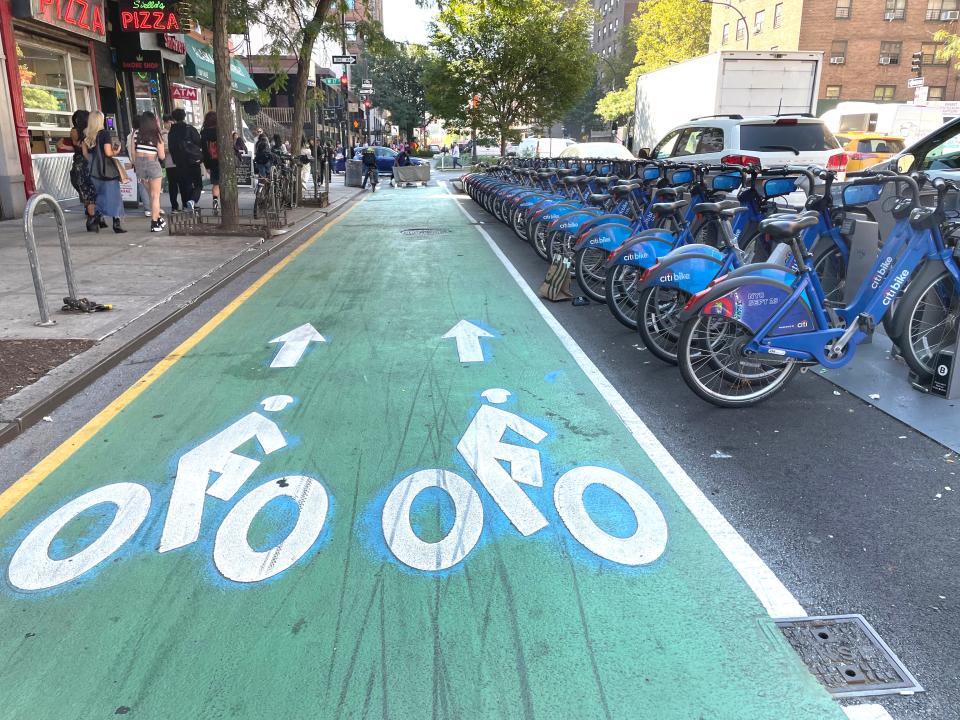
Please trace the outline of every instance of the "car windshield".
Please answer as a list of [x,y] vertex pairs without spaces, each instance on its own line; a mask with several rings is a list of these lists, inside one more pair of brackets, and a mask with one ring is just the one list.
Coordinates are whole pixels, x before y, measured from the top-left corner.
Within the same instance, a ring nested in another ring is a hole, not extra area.
[[960,168],[960,132],[957,132],[929,150],[926,154],[921,165],[921,170],[954,170]]
[[804,152],[833,150],[839,147],[836,139],[822,123],[777,124],[773,123],[749,124],[743,123],[740,127],[740,146],[741,150],[763,151],[776,150],[781,151],[788,148],[792,151]]

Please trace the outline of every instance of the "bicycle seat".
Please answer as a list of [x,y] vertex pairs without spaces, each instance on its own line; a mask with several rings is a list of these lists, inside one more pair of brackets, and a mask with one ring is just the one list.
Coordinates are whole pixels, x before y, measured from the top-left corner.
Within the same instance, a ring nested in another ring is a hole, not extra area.
[[653,213],[659,215],[665,215],[673,213],[685,207],[689,204],[689,200],[680,200],[675,202],[664,202],[652,204],[650,208]]
[[676,190],[673,188],[659,188],[653,192],[651,199],[656,202],[671,202],[676,200],[678,195]]
[[565,178],[574,174],[576,171],[572,169],[568,168],[557,168],[554,172],[558,177]]
[[578,177],[574,176],[566,176],[561,178],[561,182],[565,185],[573,185],[577,183]]
[[629,183],[612,186],[608,188],[608,192],[615,197],[622,197],[636,190],[640,185],[637,183]]
[[619,181],[619,177],[614,175],[610,175],[612,176],[597,177],[594,179],[597,184],[604,187],[608,187],[611,185],[616,185]]
[[551,177],[551,176],[555,174],[553,171],[545,170],[537,170],[537,176],[542,179],[547,179]]
[[760,231],[770,236],[775,239],[787,239],[794,238],[807,228],[815,226],[819,221],[817,217],[809,216],[795,216],[795,219],[783,219],[775,218],[763,220],[760,224]]
[[698,214],[720,214],[722,211],[740,207],[740,203],[736,200],[725,200],[720,202],[707,202],[699,203],[693,207],[693,211]]
[[592,181],[596,179],[591,176],[587,175],[581,175],[576,178],[576,183],[579,185],[587,185]]
[[748,208],[738,205],[735,207],[733,207],[722,209],[719,214],[721,217],[729,219],[742,212],[746,212]]
[[610,199],[610,194],[606,193],[594,193],[587,196],[586,202],[591,205],[602,205]]

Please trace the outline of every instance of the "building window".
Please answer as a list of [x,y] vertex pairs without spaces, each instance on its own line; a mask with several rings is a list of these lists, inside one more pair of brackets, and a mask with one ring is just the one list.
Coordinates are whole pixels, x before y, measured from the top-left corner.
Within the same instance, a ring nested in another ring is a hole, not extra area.
[[782,17],[783,3],[777,3],[774,9],[773,28],[780,28],[782,25]]
[[742,20],[738,20],[736,24],[736,40],[740,41],[745,38],[746,32],[745,24]]
[[904,20],[906,11],[906,0],[886,0],[884,14],[884,19],[888,21],[897,20]]
[[925,19],[929,21],[949,21],[958,19],[958,0],[928,0]]
[[890,102],[894,100],[896,86],[892,85],[875,85],[874,99],[875,101]]
[[882,65],[899,65],[901,52],[902,42],[885,41],[881,42],[879,63]]
[[838,85],[827,85],[825,92],[825,98],[830,99],[838,99],[840,96],[842,86]]
[[922,63],[924,66],[937,65],[947,65],[948,59],[944,54],[944,46],[939,43],[921,43]]
[[765,11],[762,10],[755,13],[754,24],[754,34],[759,34],[762,30],[765,17]]
[[838,18],[847,19],[851,17],[852,5],[852,0],[836,0],[835,17]]
[[24,43],[18,43],[16,49],[23,101],[28,127],[33,130],[46,132],[58,136],[67,134],[71,125],[70,116],[77,109],[96,110],[96,96],[94,91],[91,65],[88,57],[73,55],[50,48]]
[[945,98],[945,86],[928,86],[928,101],[943,101]]
[[830,56],[830,60],[831,64],[843,64],[845,61],[845,57],[847,49],[847,40],[835,40],[831,43]]
[[721,45],[727,45],[729,41],[729,23],[725,23],[723,26],[722,30]]

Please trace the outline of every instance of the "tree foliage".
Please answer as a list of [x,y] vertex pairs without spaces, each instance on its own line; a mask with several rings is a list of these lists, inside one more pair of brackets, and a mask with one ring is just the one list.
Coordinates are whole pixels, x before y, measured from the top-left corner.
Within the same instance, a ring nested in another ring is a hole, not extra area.
[[428,59],[426,47],[395,42],[385,37],[379,28],[371,27],[366,38],[365,52],[369,77],[373,82],[375,94],[372,98],[375,105],[390,112],[392,122],[398,126],[403,136],[412,138],[414,128],[421,127],[425,123],[426,101],[422,79]]
[[705,54],[708,50],[710,30],[710,5],[702,3],[698,0],[649,0],[641,3],[631,23],[630,32],[636,43],[637,50],[633,68],[627,76],[625,86],[606,94],[597,105],[597,112],[605,121],[616,121],[633,113],[637,78],[641,75],[664,67],[669,64]]
[[[577,0],[569,5],[562,0],[450,0],[443,4],[432,28],[431,45],[433,53],[426,66],[423,80],[429,112],[456,127],[474,126],[481,132],[488,132],[500,138],[501,150],[505,148],[507,134],[512,126],[527,123],[549,125],[560,119],[589,89],[594,70],[589,31],[593,12],[587,0]],[[469,105],[473,96],[478,98],[477,108],[470,110]]]

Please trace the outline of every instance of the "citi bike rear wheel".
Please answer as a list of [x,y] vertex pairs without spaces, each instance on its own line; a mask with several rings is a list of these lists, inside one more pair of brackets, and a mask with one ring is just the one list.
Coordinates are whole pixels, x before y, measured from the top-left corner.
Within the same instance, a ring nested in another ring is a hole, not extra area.
[[770,397],[783,388],[800,366],[793,359],[778,360],[763,356],[745,355],[742,350],[753,337],[752,332],[736,320],[722,316],[697,315],[683,326],[678,347],[678,363],[684,380],[699,397],[719,407],[732,408],[750,406]]
[[607,272],[605,280],[605,298],[608,306],[616,319],[625,326],[633,330],[637,329],[637,315],[638,285],[640,274],[639,268],[629,265],[616,265]]
[[902,307],[898,308],[896,334],[898,344],[910,369],[916,374],[921,383],[928,383],[935,372],[935,361],[940,350],[950,348],[956,343],[958,319],[960,315],[960,298],[951,275],[944,270],[940,275],[919,285],[911,284],[901,300]]
[[642,340],[651,353],[661,360],[673,365],[677,365],[677,350],[682,326],[676,316],[690,298],[690,294],[675,288],[652,286],[641,291],[638,298],[637,327]]
[[575,272],[576,280],[586,296],[596,302],[604,302],[606,298],[605,288],[607,251],[600,248],[590,247],[585,247],[577,251],[575,258]]

